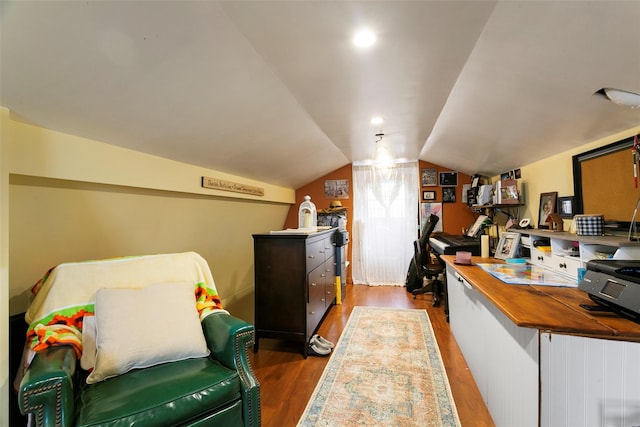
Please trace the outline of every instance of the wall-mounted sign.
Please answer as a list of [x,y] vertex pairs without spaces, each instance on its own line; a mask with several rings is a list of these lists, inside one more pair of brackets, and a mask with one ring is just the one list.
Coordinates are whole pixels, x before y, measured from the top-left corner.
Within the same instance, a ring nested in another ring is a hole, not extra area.
[[259,196],[264,196],[264,188],[257,187],[239,183],[208,177],[202,177],[202,187],[217,190],[248,194]]

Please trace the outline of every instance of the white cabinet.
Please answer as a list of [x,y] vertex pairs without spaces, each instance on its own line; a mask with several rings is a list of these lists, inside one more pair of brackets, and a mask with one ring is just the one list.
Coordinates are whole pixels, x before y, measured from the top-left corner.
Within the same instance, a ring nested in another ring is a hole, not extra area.
[[541,390],[541,426],[600,426],[607,427],[640,426],[640,370],[637,366],[640,359],[640,343],[599,339],[546,333],[541,333],[541,352],[540,370]]
[[456,272],[452,267],[448,266],[447,279],[451,328],[480,391],[496,425],[505,426],[534,427],[538,425],[538,330],[518,327]]
[[[634,242],[628,242],[626,237],[620,236],[583,236],[562,232],[552,232],[544,230],[529,229],[531,230],[514,230],[524,235],[529,235],[529,244],[520,243],[530,250],[530,263],[544,267],[575,281],[577,287],[578,272],[580,268],[585,268],[588,260],[609,258],[622,259],[640,259],[640,243]],[[549,242],[541,246],[541,242]]]
[[640,370],[637,365],[640,358],[640,343],[552,333],[546,329],[519,327],[470,282],[464,279],[453,265],[447,263],[447,278],[450,324],[452,331],[496,426],[501,427],[525,426],[560,427],[589,426],[618,427],[640,426]]

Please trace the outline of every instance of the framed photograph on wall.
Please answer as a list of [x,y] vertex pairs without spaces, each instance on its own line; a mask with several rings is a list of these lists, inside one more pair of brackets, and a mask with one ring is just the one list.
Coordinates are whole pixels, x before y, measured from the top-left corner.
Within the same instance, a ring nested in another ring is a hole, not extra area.
[[442,202],[445,203],[455,203],[456,201],[456,188],[454,187],[443,187],[442,190]]
[[439,185],[442,186],[457,186],[458,184],[458,173],[456,172],[440,172],[439,175]]
[[425,203],[420,203],[420,222],[421,230],[424,229],[427,220],[431,214],[438,216],[439,219],[433,232],[442,232],[443,228],[442,203],[438,202],[430,202]]
[[561,218],[571,218],[575,215],[574,200],[574,196],[568,196],[566,197],[558,197],[557,206],[557,211]]
[[422,169],[421,172],[421,179],[422,185],[423,187],[432,186],[437,186],[437,170],[434,168],[430,168],[426,169]]
[[341,180],[325,180],[324,186],[325,198],[330,199],[349,199],[349,179],[343,179]]
[[550,214],[556,213],[557,192],[548,192],[546,193],[541,193],[540,196],[539,212],[539,216],[538,229],[548,229],[550,224],[549,217]]
[[425,201],[434,201],[436,198],[436,192],[434,191],[423,191],[422,194],[422,200]]
[[505,232],[501,235],[495,254],[495,258],[505,259],[510,258],[514,258],[517,253],[520,236],[520,233],[512,232]]

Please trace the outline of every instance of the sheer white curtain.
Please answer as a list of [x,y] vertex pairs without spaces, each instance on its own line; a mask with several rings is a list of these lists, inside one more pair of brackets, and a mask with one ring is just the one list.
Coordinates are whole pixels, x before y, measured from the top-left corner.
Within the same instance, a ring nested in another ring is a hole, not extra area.
[[419,171],[417,162],[412,162],[383,167],[369,166],[353,166],[353,183],[354,205],[352,233],[353,255],[353,284],[404,286],[409,261],[413,255],[413,241],[417,238],[418,218]]

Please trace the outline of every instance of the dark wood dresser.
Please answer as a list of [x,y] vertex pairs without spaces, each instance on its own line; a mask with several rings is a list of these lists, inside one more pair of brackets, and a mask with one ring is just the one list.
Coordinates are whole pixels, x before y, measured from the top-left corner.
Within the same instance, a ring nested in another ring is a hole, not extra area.
[[308,342],[335,299],[335,249],[333,238],[336,228],[309,234],[284,233],[280,234],[254,234],[255,288],[255,327],[256,333],[254,351],[258,351],[260,338],[272,338],[302,343],[304,358],[308,355]]

